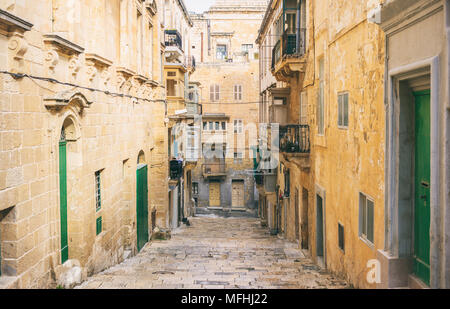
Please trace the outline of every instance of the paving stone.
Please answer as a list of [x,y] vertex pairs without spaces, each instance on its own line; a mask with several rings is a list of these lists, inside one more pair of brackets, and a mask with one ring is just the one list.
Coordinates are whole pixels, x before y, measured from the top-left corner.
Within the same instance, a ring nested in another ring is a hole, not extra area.
[[116,266],[94,276],[75,288],[90,289],[102,288],[115,289],[277,289],[348,288],[347,283],[336,278],[316,265],[298,249],[298,245],[270,235],[266,230],[261,228],[257,219],[241,218],[216,218],[197,217],[190,218],[191,226],[178,229],[172,233],[172,239],[165,241],[154,241],[148,245],[137,255]]

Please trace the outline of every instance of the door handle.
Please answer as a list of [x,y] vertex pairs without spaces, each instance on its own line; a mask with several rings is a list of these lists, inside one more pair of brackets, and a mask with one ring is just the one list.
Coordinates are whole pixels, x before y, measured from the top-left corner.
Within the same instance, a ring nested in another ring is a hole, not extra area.
[[427,197],[427,195],[422,195],[421,197],[420,195],[420,199],[422,199],[426,201]]

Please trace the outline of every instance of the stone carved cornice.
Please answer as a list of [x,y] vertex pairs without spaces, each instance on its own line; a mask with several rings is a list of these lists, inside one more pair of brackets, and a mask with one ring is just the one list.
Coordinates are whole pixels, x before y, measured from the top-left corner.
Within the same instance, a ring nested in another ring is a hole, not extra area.
[[0,9],[0,30],[2,30],[9,34],[16,32],[23,33],[32,29],[33,26],[34,25],[6,11]]
[[84,48],[63,38],[58,35],[54,34],[48,34],[44,35],[44,43],[51,46],[51,49],[68,56],[78,55],[84,52]]

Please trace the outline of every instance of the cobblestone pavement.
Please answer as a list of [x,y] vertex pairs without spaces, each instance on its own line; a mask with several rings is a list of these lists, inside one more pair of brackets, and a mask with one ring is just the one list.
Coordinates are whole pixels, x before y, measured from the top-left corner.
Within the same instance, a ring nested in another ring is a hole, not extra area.
[[296,249],[297,245],[270,235],[266,228],[262,228],[257,219],[241,218],[217,218],[198,217],[190,219],[191,226],[178,229],[172,233],[172,239],[165,241],[152,241],[136,256],[124,262],[90,278],[77,288],[92,289],[100,288],[113,289],[133,288],[138,289],[201,289],[205,288],[222,289],[263,289],[346,288],[347,284],[322,270],[302,254],[301,250]]

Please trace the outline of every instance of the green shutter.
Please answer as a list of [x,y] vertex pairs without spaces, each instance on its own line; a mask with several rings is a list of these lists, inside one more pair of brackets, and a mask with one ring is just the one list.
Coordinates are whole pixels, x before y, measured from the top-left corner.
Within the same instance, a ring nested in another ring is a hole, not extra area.
[[96,235],[98,235],[102,233],[102,217],[98,217],[100,218],[97,218],[96,223]]
[[137,171],[137,181],[136,185],[137,189],[136,194],[137,206],[136,210],[137,220],[137,246],[139,251],[143,248],[148,241],[149,237],[148,226],[148,169],[146,165],[139,165]]

